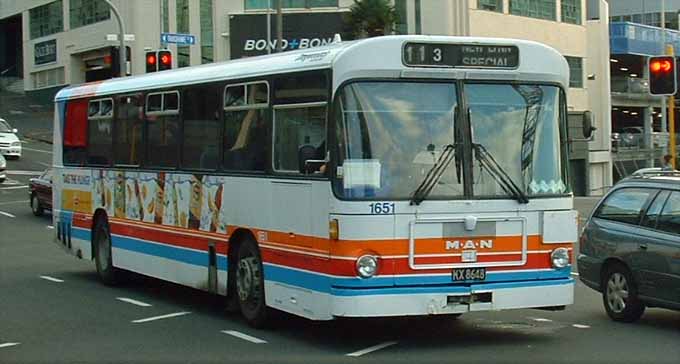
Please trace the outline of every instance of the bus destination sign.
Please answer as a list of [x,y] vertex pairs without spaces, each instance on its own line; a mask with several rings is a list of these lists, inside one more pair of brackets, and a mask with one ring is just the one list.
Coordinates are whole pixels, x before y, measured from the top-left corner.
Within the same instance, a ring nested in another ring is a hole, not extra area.
[[519,50],[516,46],[508,45],[464,44],[419,43],[407,43],[403,49],[403,61],[406,66],[419,67],[463,67],[486,68],[496,68],[513,69],[518,67],[519,63]]

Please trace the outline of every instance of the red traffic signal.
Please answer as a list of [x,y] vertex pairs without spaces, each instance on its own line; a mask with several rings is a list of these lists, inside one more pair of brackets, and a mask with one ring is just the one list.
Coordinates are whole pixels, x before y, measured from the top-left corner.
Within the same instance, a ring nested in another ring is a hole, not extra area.
[[155,51],[148,51],[145,56],[146,62],[146,73],[149,73],[158,71],[157,56],[157,52]]
[[677,84],[676,79],[676,61],[674,56],[655,56],[649,58],[650,95],[672,95],[676,93]]
[[159,50],[157,56],[158,54],[158,70],[160,71],[170,69],[172,68],[172,53],[168,50]]

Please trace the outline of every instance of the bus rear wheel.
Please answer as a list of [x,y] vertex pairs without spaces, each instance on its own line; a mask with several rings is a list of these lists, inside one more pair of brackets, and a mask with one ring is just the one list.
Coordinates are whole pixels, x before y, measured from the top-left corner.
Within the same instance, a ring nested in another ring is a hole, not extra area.
[[251,327],[260,328],[265,326],[270,314],[270,309],[266,306],[265,297],[264,277],[262,261],[259,251],[256,244],[253,240],[248,238],[241,243],[238,252],[238,256],[236,270],[236,291],[241,312],[243,316]]
[[102,282],[108,285],[115,285],[119,280],[119,271],[113,267],[111,249],[111,239],[108,222],[103,217],[97,220],[95,228],[94,235],[95,262],[98,275]]

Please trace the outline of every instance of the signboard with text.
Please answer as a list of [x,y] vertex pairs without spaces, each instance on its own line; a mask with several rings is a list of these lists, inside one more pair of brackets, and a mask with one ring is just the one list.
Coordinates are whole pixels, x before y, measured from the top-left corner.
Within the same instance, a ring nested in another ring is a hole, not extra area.
[[[284,51],[311,48],[325,45],[332,42],[335,34],[342,34],[344,41],[346,30],[342,17],[345,12],[326,12],[322,13],[293,13],[283,14],[283,39],[280,46]],[[265,14],[230,15],[230,39],[231,59],[267,54],[267,47],[275,51],[277,45],[276,28],[276,14],[271,14],[271,41],[268,46],[266,32],[267,26]]]
[[166,33],[161,33],[161,43],[167,44],[168,43],[172,43],[182,45],[194,45],[196,42],[195,36],[190,34]]
[[44,42],[36,43],[34,47],[34,61],[35,65],[39,65],[54,62],[56,62],[57,58],[57,46],[56,39],[52,39]]

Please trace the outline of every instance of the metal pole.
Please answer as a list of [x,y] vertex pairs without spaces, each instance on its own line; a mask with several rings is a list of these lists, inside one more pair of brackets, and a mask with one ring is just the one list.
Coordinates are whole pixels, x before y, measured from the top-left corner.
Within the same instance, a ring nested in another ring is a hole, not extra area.
[[[662,96],[661,109],[662,109],[661,130],[664,133],[668,132],[668,114],[667,109],[668,101],[666,96]],[[662,45],[667,54],[668,50],[666,46],[665,35],[665,0],[661,0],[661,21]],[[668,146],[664,145],[662,149],[664,156],[668,150]]]
[[266,36],[267,44],[267,53],[271,55],[271,0],[267,0],[267,14],[266,18],[267,26],[267,32]]
[[282,43],[283,39],[282,35],[283,29],[282,4],[282,0],[277,0],[277,46],[276,44],[277,53],[282,51]]
[[119,51],[120,59],[120,70],[121,76],[127,75],[126,58],[127,60],[126,54],[126,50],[124,40],[124,34],[125,36],[124,28],[124,24],[122,19],[119,13],[117,8],[112,4],[110,0],[104,0],[110,7],[114,14],[118,22],[119,26],[119,35],[120,47]]

